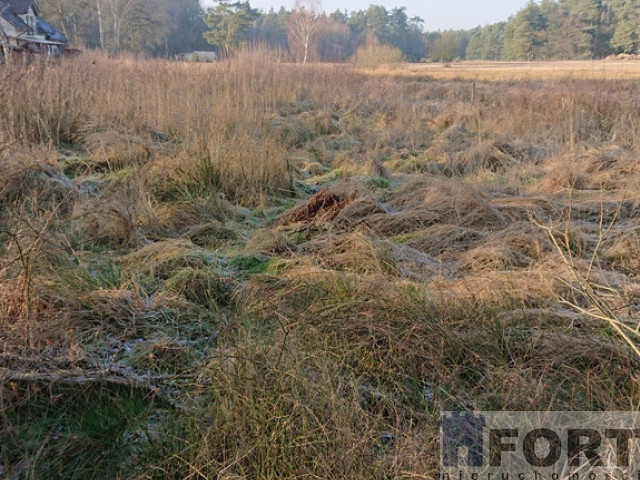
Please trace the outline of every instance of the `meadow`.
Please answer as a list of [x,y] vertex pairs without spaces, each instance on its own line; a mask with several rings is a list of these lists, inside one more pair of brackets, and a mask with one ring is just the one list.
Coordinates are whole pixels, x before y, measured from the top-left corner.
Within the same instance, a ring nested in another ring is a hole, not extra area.
[[110,58],[89,54],[55,63],[0,66],[0,478],[242,479],[331,478],[435,478],[438,474],[438,425],[440,410],[637,410],[639,397],[640,211],[640,92],[636,62],[620,62],[605,76],[575,74],[573,64],[546,76],[536,64],[517,67],[467,65],[357,69],[352,65],[285,65],[267,51],[256,51],[214,65]]
[[544,81],[553,80],[557,81],[588,80],[609,81],[638,80],[640,76],[640,62],[634,57],[615,57],[601,60],[565,61],[506,62],[502,61],[470,61],[447,63],[427,63],[408,65],[392,65],[380,66],[374,69],[387,75],[395,69],[400,76],[409,77],[416,79],[423,77],[440,80],[473,80],[494,82],[501,81],[523,81],[530,82],[536,80]]

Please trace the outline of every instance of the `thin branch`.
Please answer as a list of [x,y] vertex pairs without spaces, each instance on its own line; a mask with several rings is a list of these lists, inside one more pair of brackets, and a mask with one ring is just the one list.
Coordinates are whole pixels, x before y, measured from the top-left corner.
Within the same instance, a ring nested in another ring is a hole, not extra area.
[[51,372],[24,371],[5,369],[0,369],[0,381],[9,382],[43,383],[73,386],[79,386],[102,383],[117,386],[122,386],[146,391],[165,403],[179,410],[186,410],[185,406],[176,400],[170,397],[160,388],[151,382],[165,381],[169,378],[191,378],[195,376],[138,376],[130,373],[126,376],[114,375],[110,369],[95,372],[87,371],[60,370]]
[[[611,232],[619,218],[624,204],[624,198],[619,202],[611,220],[605,229],[605,218],[604,199],[601,191],[600,214],[598,232],[598,238],[587,267],[585,274],[582,268],[577,267],[571,248],[569,229],[572,218],[572,209],[571,194],[566,218],[562,218],[566,225],[563,234],[564,246],[557,239],[558,231],[552,220],[546,225],[535,219],[530,212],[529,217],[531,222],[546,233],[563,262],[569,269],[574,282],[560,277],[559,281],[569,288],[574,299],[579,296],[585,299],[593,308],[588,310],[577,303],[561,296],[559,298],[560,303],[568,306],[580,313],[593,319],[609,324],[618,335],[629,345],[636,355],[640,358],[640,348],[634,338],[640,339],[640,322],[625,322],[616,313],[620,308],[613,308],[610,298],[620,298],[619,290],[611,286],[602,284],[593,280],[592,275],[599,256],[599,252],[607,235]],[[628,325],[627,323],[636,324],[636,329]]]

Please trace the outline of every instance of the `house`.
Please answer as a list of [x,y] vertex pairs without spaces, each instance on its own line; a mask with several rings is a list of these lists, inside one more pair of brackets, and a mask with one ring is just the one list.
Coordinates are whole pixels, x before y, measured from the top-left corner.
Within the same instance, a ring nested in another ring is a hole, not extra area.
[[67,38],[41,17],[39,9],[34,0],[0,0],[0,43],[2,47],[0,53],[15,50],[31,53],[57,56],[61,54],[67,42]]
[[195,51],[191,53],[180,54],[181,59],[192,62],[199,62],[210,63],[218,61],[218,54],[214,51]]

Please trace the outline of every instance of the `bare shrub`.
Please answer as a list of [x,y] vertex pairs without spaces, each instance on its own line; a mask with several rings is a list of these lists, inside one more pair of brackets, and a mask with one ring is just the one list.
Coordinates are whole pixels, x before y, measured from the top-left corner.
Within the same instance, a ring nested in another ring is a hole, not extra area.
[[402,62],[403,56],[401,51],[397,48],[386,45],[367,45],[359,48],[354,56],[354,62],[357,66],[369,68],[377,68],[377,67],[393,65]]

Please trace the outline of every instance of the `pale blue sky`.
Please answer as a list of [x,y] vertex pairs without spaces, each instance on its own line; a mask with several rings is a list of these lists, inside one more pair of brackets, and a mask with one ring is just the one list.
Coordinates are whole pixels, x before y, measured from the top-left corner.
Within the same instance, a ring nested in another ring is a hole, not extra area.
[[[468,29],[478,26],[505,20],[525,5],[528,0],[392,0],[352,0],[348,2],[337,0],[322,0],[324,10],[329,13],[338,9],[342,10],[346,8],[349,11],[365,9],[371,4],[382,4],[389,10],[396,7],[405,6],[409,17],[418,16],[425,20],[425,30],[429,31],[451,29]],[[281,5],[289,9],[293,6],[293,0],[249,0],[252,7],[267,10],[272,7],[278,9]],[[202,0],[204,5],[212,4],[211,0]]]

